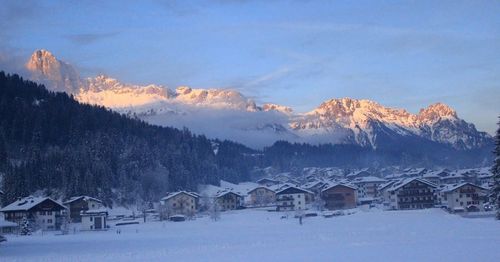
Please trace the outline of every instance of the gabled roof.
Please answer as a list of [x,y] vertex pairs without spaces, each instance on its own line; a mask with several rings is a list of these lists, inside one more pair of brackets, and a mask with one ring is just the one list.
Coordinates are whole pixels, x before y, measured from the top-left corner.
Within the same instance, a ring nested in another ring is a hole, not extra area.
[[219,192],[218,192],[215,197],[221,197],[228,194],[234,194],[240,197],[243,197],[243,195],[233,191],[227,190]]
[[260,185],[262,186],[258,186],[248,191],[248,195],[249,194],[254,191],[261,188],[274,192],[275,192],[274,190],[266,186]]
[[385,183],[380,185],[378,188],[379,191],[384,190],[384,189],[389,187],[393,185],[395,182],[396,184],[396,180],[392,180],[390,181],[389,181]]
[[168,195],[160,199],[164,201],[169,199],[180,194],[185,194],[195,198],[197,198],[199,197],[198,194],[190,192],[184,191],[177,191],[179,192],[175,192],[167,194]]
[[352,182],[356,184],[359,183],[382,183],[387,181],[387,180],[374,176],[366,176],[368,177],[363,177],[355,178]]
[[417,181],[425,184],[431,187],[435,188],[438,187],[434,184],[424,179],[418,178],[405,178],[407,179],[403,179],[393,184],[388,190],[390,191],[394,191],[414,181]]
[[96,198],[95,198],[88,196],[74,196],[76,197],[72,197],[68,200],[62,203],[65,204],[69,204],[76,201],[81,200],[88,201],[90,200],[95,201],[101,203],[102,203],[102,201]]
[[487,191],[488,189],[485,188],[481,186],[468,182],[463,182],[465,183],[453,184],[449,185],[445,185],[441,190],[441,192],[450,192],[458,189],[462,187],[467,185],[475,187],[481,190]]
[[[313,193],[309,191],[298,187],[292,186],[285,188],[275,193],[278,195],[279,194],[295,194],[290,192],[291,191],[301,193],[306,193],[313,194]],[[288,193],[289,192],[291,193]]]
[[341,183],[337,183],[329,185],[324,189],[323,188],[322,192],[329,190],[332,188],[342,186],[342,187],[346,187],[354,190],[358,190],[357,189],[355,186],[347,184]]
[[67,208],[58,202],[48,197],[36,197],[30,196],[18,200],[12,203],[1,209],[0,208],[0,212],[17,211],[27,211],[35,207],[45,201],[48,200],[54,203],[59,206],[62,210]]

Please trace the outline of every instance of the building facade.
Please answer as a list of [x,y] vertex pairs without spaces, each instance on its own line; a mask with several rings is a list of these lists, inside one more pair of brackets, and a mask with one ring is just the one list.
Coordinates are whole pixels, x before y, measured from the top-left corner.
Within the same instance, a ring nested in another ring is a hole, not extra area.
[[267,206],[275,203],[276,201],[276,192],[264,186],[260,186],[253,189],[248,192],[249,199],[248,204],[251,206]]
[[389,203],[390,209],[418,209],[429,208],[433,207],[436,203],[436,197],[435,195],[436,185],[433,184],[425,180],[418,178],[408,178],[394,183],[391,187],[387,189],[386,199],[383,200]]
[[321,197],[325,203],[325,207],[330,210],[346,209],[355,208],[357,200],[356,197],[356,188],[352,186],[348,185],[340,184],[335,184],[337,185],[332,185],[324,189],[321,193]]
[[198,201],[199,197],[197,194],[191,192],[181,191],[170,193],[164,197],[160,201],[160,215],[163,219],[167,219],[173,215],[184,215],[189,217],[194,216],[197,210]]
[[89,210],[96,209],[100,209],[104,207],[103,203],[101,200],[88,196],[75,196],[77,197],[72,197],[68,200],[63,203],[65,206],[69,208],[69,212],[70,220],[77,223],[82,221],[81,213],[86,211]]
[[276,193],[276,206],[277,204],[276,210],[279,211],[306,210],[306,196],[312,193],[297,187],[288,187]]
[[60,203],[48,197],[35,197],[31,196],[29,197],[21,198],[1,209],[0,210],[4,215],[5,220],[20,224],[25,217],[29,222],[32,229],[51,230],[59,230],[60,228],[66,212],[66,207]]

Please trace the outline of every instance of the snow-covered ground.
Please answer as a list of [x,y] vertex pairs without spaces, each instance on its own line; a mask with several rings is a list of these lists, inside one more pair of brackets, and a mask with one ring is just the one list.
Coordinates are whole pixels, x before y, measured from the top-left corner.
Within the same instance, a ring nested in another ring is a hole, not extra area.
[[214,222],[207,217],[185,222],[155,222],[121,227],[121,234],[116,234],[116,227],[106,232],[83,232],[67,235],[55,235],[49,234],[24,237],[10,236],[8,242],[0,244],[0,262],[13,261],[365,261],[500,261],[500,223],[491,218],[469,219],[449,214],[437,209],[413,211],[359,211],[353,215],[329,218],[319,217],[305,218],[301,226],[295,218],[279,219],[284,214],[255,210],[246,210],[222,213],[220,221]]

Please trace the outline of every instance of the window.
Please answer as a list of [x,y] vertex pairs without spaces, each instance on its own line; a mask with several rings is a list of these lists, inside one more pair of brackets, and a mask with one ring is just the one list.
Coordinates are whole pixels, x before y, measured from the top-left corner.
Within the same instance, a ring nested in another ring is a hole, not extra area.
[[91,223],[93,221],[93,217],[91,215],[90,219]]
[[48,223],[50,224],[53,223],[52,219],[48,219],[47,222]]
[[299,206],[301,203],[301,201],[298,201]]
[[48,211],[47,214],[48,215],[52,215],[52,211]]

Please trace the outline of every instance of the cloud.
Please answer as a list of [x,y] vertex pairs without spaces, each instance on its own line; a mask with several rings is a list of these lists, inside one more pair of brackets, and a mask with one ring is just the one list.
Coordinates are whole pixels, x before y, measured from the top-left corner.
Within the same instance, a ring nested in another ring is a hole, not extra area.
[[119,33],[114,32],[112,33],[85,33],[77,34],[67,35],[64,37],[73,43],[73,44],[80,45],[87,45],[108,38],[110,38],[117,35]]

